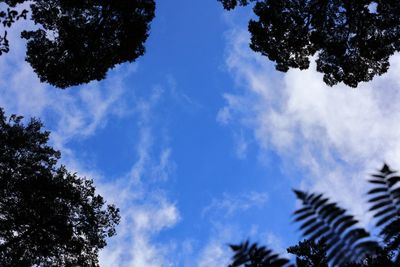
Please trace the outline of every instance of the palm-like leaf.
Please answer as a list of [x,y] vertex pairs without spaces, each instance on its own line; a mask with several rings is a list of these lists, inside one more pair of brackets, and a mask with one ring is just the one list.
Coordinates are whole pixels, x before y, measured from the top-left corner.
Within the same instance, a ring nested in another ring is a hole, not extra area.
[[346,263],[359,261],[366,257],[366,255],[374,253],[379,244],[371,240],[369,234],[365,229],[356,227],[357,220],[352,216],[347,214],[345,209],[338,207],[336,203],[332,203],[321,194],[309,194],[301,191],[295,190],[296,197],[302,201],[303,208],[298,209],[295,213],[295,221],[302,222],[300,229],[305,237],[311,240],[318,240],[323,239],[327,246],[327,257],[332,266],[341,266]]
[[259,247],[256,243],[250,245],[248,241],[244,242],[239,245],[229,245],[235,254],[233,255],[232,263],[228,266],[233,267],[241,266],[252,267],[273,267],[294,266],[289,264],[288,266],[289,260],[284,258],[280,258],[278,254],[273,253],[273,251],[263,246]]
[[[377,219],[376,226],[382,227],[381,234],[389,248],[393,250],[400,250],[400,188],[399,186],[400,178],[395,171],[391,170],[385,163],[381,170],[377,174],[373,174],[371,180],[368,181],[375,186],[367,193],[372,197],[368,200],[371,204],[370,211],[374,211],[374,217]],[[400,257],[398,257],[396,261],[400,262]]]

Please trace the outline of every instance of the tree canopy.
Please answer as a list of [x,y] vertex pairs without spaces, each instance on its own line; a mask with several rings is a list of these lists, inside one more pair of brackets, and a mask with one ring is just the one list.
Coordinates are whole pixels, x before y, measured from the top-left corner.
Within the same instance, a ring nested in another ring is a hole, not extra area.
[[317,71],[324,73],[323,81],[327,84],[332,86],[340,82],[352,87],[357,87],[358,83],[372,80],[375,76],[385,73],[389,68],[389,57],[400,49],[400,2],[393,0],[363,0],[357,1],[339,0],[219,0],[227,10],[233,9],[238,5],[246,6],[251,2],[255,2],[253,10],[258,19],[249,21],[249,31],[251,35],[251,49],[260,53],[276,63],[276,69],[285,72],[291,68],[306,69],[310,67],[310,59],[313,55],[316,60]]
[[[0,20],[5,28],[10,27],[19,19],[24,18],[30,13],[32,21],[39,26],[35,30],[23,31],[21,35],[27,42],[26,61],[30,63],[42,82],[47,82],[59,88],[64,88],[89,82],[93,80],[100,80],[104,79],[108,70],[121,63],[134,61],[145,52],[144,44],[147,38],[150,27],[150,23],[154,17],[155,5],[154,0],[132,0],[128,1],[122,0],[105,1],[95,0],[77,0],[73,1],[57,0],[38,0],[30,1],[30,11],[17,9],[16,4],[29,3],[25,0],[4,0],[7,8],[0,12]],[[9,51],[9,42],[6,29],[0,40],[0,53],[5,53]]]
[[[381,170],[377,173],[372,175],[370,182],[373,187],[368,191],[370,207],[369,211],[374,212],[375,224],[380,231],[380,240],[374,240],[366,230],[356,226],[358,221],[344,209],[321,194],[308,193],[297,190],[294,191],[302,206],[293,213],[295,222],[301,223],[300,230],[307,239],[297,245],[286,249],[290,253],[296,255],[296,263],[297,267],[318,266],[372,267],[387,266],[400,266],[400,241],[399,232],[400,210],[400,190],[399,186],[400,176],[385,163]],[[255,243],[251,244],[247,241],[237,245],[230,245],[234,253],[230,267],[239,266],[259,267],[278,266],[294,266],[288,259],[281,257],[270,249]]]
[[39,266],[98,266],[98,251],[106,245],[106,238],[115,235],[115,227],[119,220],[119,210],[112,205],[106,205],[102,196],[96,194],[92,179],[79,178],[76,174],[68,172],[66,168],[57,164],[61,154],[48,145],[49,132],[43,131],[41,122],[33,119],[25,125],[21,122],[22,118],[14,115],[8,118],[0,108],[0,266],[18,266],[22,267]]
[[[331,86],[341,82],[356,88],[360,82],[370,81],[376,76],[387,72],[389,68],[389,57],[400,50],[400,5],[399,1],[363,0],[359,1],[337,0],[218,0],[228,10],[255,2],[254,13],[258,19],[249,21],[249,30],[251,34],[251,42],[250,47],[276,63],[276,69],[285,72],[291,68],[306,69],[310,67],[310,58],[314,56],[316,60],[317,71],[324,73],[324,82]],[[12,26],[15,21],[29,17],[38,25],[37,29],[22,32],[22,37],[27,39],[27,50],[26,59],[42,81],[63,88],[104,79],[108,70],[121,63],[134,61],[145,52],[144,44],[149,34],[150,24],[154,17],[155,7],[154,0],[107,1],[91,0],[72,1],[56,0],[4,0],[5,5],[0,14],[0,21],[5,29],[4,33],[0,38],[0,53],[7,53],[10,47],[6,29]],[[30,10],[17,9],[17,4],[30,3]]]

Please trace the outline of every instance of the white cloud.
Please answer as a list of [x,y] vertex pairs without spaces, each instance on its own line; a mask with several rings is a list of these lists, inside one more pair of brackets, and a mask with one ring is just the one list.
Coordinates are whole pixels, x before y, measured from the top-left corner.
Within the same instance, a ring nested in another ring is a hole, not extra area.
[[213,267],[228,266],[232,253],[228,245],[233,244],[237,242],[237,237],[243,232],[236,226],[231,224],[216,222],[211,229],[209,239],[198,252],[196,262],[191,266],[206,267]]
[[176,168],[176,164],[172,161],[171,157],[172,149],[170,148],[164,148],[161,152],[159,158],[159,162],[154,166],[151,177],[155,180],[161,181],[165,181],[169,178],[170,174],[174,172]]
[[[93,178],[97,181],[97,189],[109,203],[113,203],[120,209],[121,221],[117,228],[117,235],[110,239],[107,246],[100,253],[100,266],[137,267],[145,266],[154,267],[170,266],[174,262],[171,256],[175,249],[174,243],[161,243],[156,241],[157,235],[164,230],[175,226],[180,220],[180,215],[176,203],[172,202],[167,198],[163,189],[159,186],[158,181],[151,177],[157,173],[163,174],[163,181],[168,180],[170,173],[163,170],[170,169],[175,165],[171,160],[171,148],[162,148],[158,155],[153,152],[154,145],[153,129],[151,123],[151,115],[156,102],[148,101],[142,101],[138,119],[139,131],[139,138],[135,152],[137,158],[129,172],[125,176],[115,180],[104,179],[101,175],[101,171],[88,170],[78,162],[71,160],[68,166],[77,171],[81,175]],[[154,100],[154,93],[150,98]]]
[[234,136],[235,145],[236,147],[235,152],[236,156],[240,159],[242,159],[246,158],[247,154],[248,146],[248,141],[245,137],[243,131],[240,131],[240,133],[235,133]]
[[[125,80],[136,70],[136,65],[125,65],[112,70],[107,79],[101,82],[95,82],[79,87],[62,90],[41,83],[31,68],[24,60],[24,42],[19,39],[17,31],[11,31],[11,52],[0,57],[0,106],[4,107],[8,115],[14,113],[27,117],[39,117],[51,132],[51,139],[53,146],[62,151],[62,161],[72,171],[95,180],[98,192],[110,203],[114,203],[121,211],[121,222],[117,229],[117,235],[109,240],[109,245],[101,251],[100,262],[102,266],[119,267],[166,266],[170,264],[170,252],[174,249],[172,244],[160,244],[154,240],[160,232],[177,224],[181,218],[175,203],[169,200],[157,181],[146,178],[159,175],[164,182],[173,171],[172,150],[167,146],[161,148],[159,154],[154,146],[152,115],[163,90],[155,88],[148,99],[137,99],[128,93],[131,89]],[[103,177],[101,169],[93,169],[80,160],[79,154],[85,151],[76,151],[70,147],[69,140],[87,139],[97,134],[99,130],[106,126],[107,120],[133,114],[139,118],[136,122],[139,133],[139,138],[136,148],[131,157],[136,159],[130,171],[125,176],[115,180]],[[127,106],[126,97],[135,105]]]
[[274,233],[270,232],[265,232],[267,233],[261,234],[262,238],[262,240],[265,240],[265,243],[268,248],[273,250],[275,254],[276,253],[277,253],[282,257],[290,258],[291,256],[287,251],[286,246],[285,246],[281,236],[279,236]]
[[[232,194],[224,193],[221,197],[212,199],[211,203],[202,210],[202,217],[208,219],[210,223],[209,238],[207,242],[203,244],[197,255],[197,261],[194,266],[203,267],[212,267],[227,266],[230,262],[233,254],[228,244],[238,244],[244,241],[243,238],[250,237],[253,241],[258,240],[262,242],[268,241],[269,246],[273,236],[260,233],[259,225],[253,224],[243,225],[233,217],[238,214],[242,219],[246,211],[253,211],[264,208],[268,201],[268,194],[265,192],[256,192],[252,191],[238,194]],[[270,247],[275,248],[277,244]]]
[[107,79],[102,82],[93,82],[85,85],[64,90],[57,89],[47,84],[41,83],[39,79],[25,59],[25,41],[20,38],[20,33],[23,29],[34,27],[30,21],[18,21],[8,35],[10,42],[10,52],[0,57],[0,106],[4,108],[8,114],[13,113],[27,117],[37,117],[51,123],[52,140],[58,149],[64,149],[67,154],[66,143],[73,138],[85,138],[92,135],[106,124],[110,114],[120,116],[129,112],[122,96],[129,88],[126,84],[126,78],[136,70],[136,64],[119,66],[110,72]]
[[[117,229],[117,236],[112,238],[107,247],[100,253],[100,260],[101,266],[135,267],[146,266],[155,267],[172,265],[174,261],[171,257],[172,253],[175,249],[174,243],[160,243],[155,240],[158,234],[164,230],[175,226],[181,220],[176,204],[167,199],[164,190],[159,188],[158,181],[167,181],[175,165],[171,159],[171,151],[169,147],[161,149],[158,155],[152,152],[154,147],[153,126],[152,122],[154,110],[163,91],[155,89],[148,100],[141,100],[137,106],[139,138],[136,148],[137,159],[127,175],[116,181],[104,181],[97,186],[110,203],[115,203],[121,211],[122,220]],[[152,178],[157,174],[162,176],[158,179]]]
[[214,198],[208,206],[204,208],[202,212],[202,216],[215,216],[219,218],[231,216],[241,211],[241,213],[253,208],[260,208],[264,207],[267,202],[268,198],[268,194],[264,192],[246,192],[236,195],[226,193],[225,192],[221,198]]
[[222,124],[228,124],[231,119],[230,109],[226,107],[219,109],[217,116],[217,121]]
[[[369,173],[380,167],[384,160],[400,166],[397,161],[400,157],[400,128],[397,124],[400,120],[400,80],[398,74],[400,70],[400,55],[395,55],[391,60],[391,67],[389,73],[377,78],[373,82],[362,84],[356,90],[342,85],[330,88],[323,83],[321,74],[315,71],[315,66],[311,66],[308,71],[291,70],[286,74],[278,73],[268,59],[257,54],[248,48],[249,36],[246,30],[234,28],[227,36],[228,43],[226,65],[235,81],[236,86],[243,89],[241,94],[225,93],[226,106],[222,107],[218,117],[223,123],[229,122],[241,128],[245,126],[253,132],[254,137],[263,151],[275,151],[283,160],[285,167],[305,171],[308,177],[294,177],[292,183],[300,184],[305,188],[326,192],[352,209],[359,216],[363,216],[365,212],[363,197],[367,183],[365,181]],[[288,183],[288,190],[293,185]]]
[[222,240],[214,240],[216,241],[212,241],[208,244],[206,246],[202,252],[197,266],[200,267],[215,267],[226,266],[228,265],[228,261],[231,255],[227,251],[227,245],[225,245],[220,242]]
[[120,224],[117,229],[117,235],[110,240],[108,245],[100,254],[100,260],[101,266],[119,266],[123,267],[158,266],[166,266],[170,264],[169,253],[174,249],[167,244],[161,244],[155,241],[154,237],[163,230],[175,226],[180,219],[179,213],[174,203],[169,202],[165,197],[160,197],[157,191],[149,191],[132,187],[126,188],[125,183],[121,183],[122,187],[115,187],[116,191],[106,195],[109,198],[115,196],[114,202],[121,210],[122,219]]

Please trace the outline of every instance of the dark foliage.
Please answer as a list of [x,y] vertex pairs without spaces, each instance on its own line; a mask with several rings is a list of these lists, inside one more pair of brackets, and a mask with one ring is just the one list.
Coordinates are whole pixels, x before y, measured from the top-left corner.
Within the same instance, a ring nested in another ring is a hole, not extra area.
[[[310,64],[310,56],[316,55],[317,71],[324,73],[324,82],[331,86],[341,82],[352,87],[357,87],[358,83],[364,81],[369,81],[375,76],[387,72],[389,65],[389,57],[395,52],[400,50],[400,2],[395,0],[361,0],[357,1],[339,0],[254,0],[256,3],[253,10],[258,19],[249,21],[249,30],[252,36],[250,47],[276,63],[276,69],[285,72],[290,68],[308,69]],[[223,3],[225,10],[234,8],[238,5],[248,5],[253,0],[217,0]]]
[[234,9],[237,5],[244,6],[248,5],[251,2],[257,1],[255,0],[219,0],[217,1],[221,2],[226,10],[230,10]]
[[0,266],[16,266],[20,267],[41,266],[98,266],[98,251],[106,245],[106,238],[115,235],[115,226],[119,221],[119,210],[111,205],[105,205],[103,198],[95,193],[93,182],[69,172],[62,166],[56,165],[61,153],[47,145],[49,133],[42,130],[42,124],[37,120],[33,119],[25,125],[21,122],[22,118],[14,115],[8,119],[0,108]]
[[[325,267],[332,266],[355,267],[394,267],[398,265],[392,261],[393,256],[394,254],[390,251],[384,248],[379,248],[376,250],[374,255],[367,255],[361,262],[346,262],[341,265],[329,265],[327,258],[327,248],[324,242],[322,241],[315,242],[310,240],[305,240],[300,242],[296,245],[287,249],[288,252],[296,256],[296,267]],[[233,250],[235,254],[233,260],[238,265],[229,265],[232,266],[261,267],[290,266],[295,266],[287,262],[283,265],[272,262],[266,262],[254,257],[252,260],[249,260],[250,247],[256,248],[258,255],[266,254],[273,255],[277,258],[279,258],[278,254],[275,254],[270,250],[265,247],[261,247],[256,243],[250,244],[247,242],[235,247]],[[236,260],[240,257],[245,260],[240,261]]]
[[25,1],[26,0],[2,0],[4,1],[0,1],[0,3],[4,3],[9,6],[4,10],[0,10],[0,25],[2,25],[4,29],[3,33],[0,36],[0,56],[1,54],[9,52],[9,41],[7,37],[8,33],[6,29],[11,27],[15,22],[22,18],[22,19],[26,19],[28,11],[26,10],[19,10],[15,8],[16,5],[21,3]]
[[[388,165],[385,164],[377,174],[372,174],[373,178],[369,182],[375,186],[367,193],[372,196],[369,200],[372,206],[369,210],[374,212],[374,217],[377,219],[376,226],[382,228],[381,234],[385,242],[390,250],[396,250],[400,253],[400,190],[399,186],[400,178],[395,171],[391,170]],[[395,262],[400,265],[400,257],[398,256]]]
[[[301,223],[300,230],[307,239],[295,246],[287,248],[289,253],[296,255],[296,263],[297,267],[314,266],[326,267],[331,266],[358,267],[392,267],[400,265],[400,209],[400,189],[399,185],[400,177],[388,165],[384,164],[380,171],[372,176],[370,182],[373,187],[368,193],[371,206],[369,210],[373,212],[376,219],[376,227],[381,229],[380,234],[382,240],[378,243],[372,240],[367,230],[355,226],[357,222],[352,215],[346,215],[346,210],[331,202],[321,194],[309,194],[298,190],[294,191],[302,206],[295,213],[295,221]],[[250,248],[257,248],[257,255],[264,255],[267,251],[269,255],[274,255],[272,251],[247,242],[239,246],[231,246],[235,253],[234,262],[238,259],[249,259]],[[244,266],[273,266],[271,265],[253,265],[251,263]]]
[[275,254],[270,250],[265,247],[260,247],[256,244],[249,245],[249,241],[247,241],[239,245],[230,245],[230,246],[234,253],[235,253],[233,257],[233,261],[230,267],[244,266],[265,267],[271,266],[278,267],[289,266],[293,265],[288,265],[289,261],[288,259],[278,257],[278,254]]
[[[145,52],[144,43],[148,37],[149,25],[154,17],[155,7],[155,0],[115,0],[111,1],[91,0],[33,0],[31,6],[31,19],[40,26],[36,31],[22,31],[22,37],[28,40],[26,60],[30,63],[42,82],[47,82],[60,88],[64,88],[89,82],[93,80],[99,80],[104,79],[108,70],[121,63],[134,61]],[[8,52],[8,41],[5,34],[3,39],[4,47],[3,52]],[[5,1],[10,6],[25,2],[21,0]],[[13,13],[12,18],[18,19],[21,15]],[[26,16],[26,11],[22,14]]]
[[334,266],[342,265],[347,262],[358,262],[365,258],[368,254],[373,254],[375,250],[379,247],[377,243],[371,240],[369,233],[365,230],[355,226],[357,222],[352,215],[348,215],[345,210],[337,206],[337,204],[329,202],[328,198],[324,198],[322,194],[308,194],[301,191],[295,190],[296,197],[302,201],[302,207],[295,212],[295,221],[302,223],[299,229],[303,232],[303,236],[313,241],[323,239],[327,248],[327,260]]
[[389,250],[385,248],[378,248],[374,255],[367,255],[367,257],[363,259],[363,261],[356,263],[357,262],[347,263],[343,266],[348,267],[397,267],[398,265],[393,260],[394,254]]
[[287,252],[296,256],[296,266],[301,267],[315,266],[322,267],[328,267],[328,262],[326,253],[327,249],[324,241],[321,238],[317,243],[313,241],[309,240],[300,241],[296,246],[288,247]]

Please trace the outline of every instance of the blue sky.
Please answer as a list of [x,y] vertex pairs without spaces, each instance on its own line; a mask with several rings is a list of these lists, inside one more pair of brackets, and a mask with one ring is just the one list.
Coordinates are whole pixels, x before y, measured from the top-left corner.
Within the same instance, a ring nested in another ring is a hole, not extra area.
[[291,187],[324,192],[354,212],[364,225],[367,217],[363,203],[366,178],[386,160],[395,168],[400,151],[400,129],[397,125],[400,118],[399,87],[400,56],[394,55],[389,73],[355,89],[340,85],[331,88],[324,85],[314,66],[307,71],[292,70],[285,74],[276,72],[272,63],[248,49],[247,21],[252,16],[249,7],[226,13],[216,0],[191,1],[183,0],[157,2],[157,12],[146,47],[147,53],[134,64],[124,64],[109,72],[106,80],[62,91],[41,83],[24,60],[24,43],[13,33],[10,53],[0,58],[0,105],[9,113],[39,117],[51,132],[51,143],[62,152],[63,162],[70,169],[95,180],[99,192],[121,208],[122,221],[116,234],[102,252],[100,259],[103,266],[225,266],[231,255],[226,244],[247,239],[264,243],[284,254],[286,247],[296,243],[300,235],[291,220],[291,213],[297,206]]

